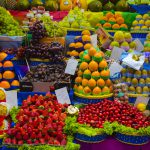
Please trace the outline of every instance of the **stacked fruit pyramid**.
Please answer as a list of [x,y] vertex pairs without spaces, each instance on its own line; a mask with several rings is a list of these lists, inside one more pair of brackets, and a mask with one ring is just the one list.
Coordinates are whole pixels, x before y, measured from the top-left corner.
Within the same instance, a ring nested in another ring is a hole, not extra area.
[[67,53],[68,56],[73,56],[77,58],[78,58],[81,52],[81,55],[83,51],[90,48],[91,46],[91,38],[90,36],[91,34],[89,30],[84,30],[83,32],[82,30],[81,36],[77,36],[74,38],[74,42],[69,44],[69,51]]
[[97,24],[97,26],[101,26],[107,30],[121,30],[125,31],[128,30],[128,27],[125,23],[124,19],[120,13],[116,13],[114,15],[112,12],[108,12],[107,14],[100,19],[100,24]]
[[11,90],[18,89],[19,87],[19,81],[17,79],[16,74],[15,76],[14,66],[13,62],[9,60],[6,60],[6,59],[8,55],[6,53],[2,52],[0,54],[1,55],[0,60],[0,87],[5,89],[6,90]]
[[77,93],[85,96],[88,95],[86,96],[92,95],[93,97],[96,96],[107,95],[111,93],[112,91],[112,83],[110,79],[109,80],[110,72],[108,68],[108,65],[105,59],[104,60],[104,55],[102,51],[93,47],[91,47],[82,54],[80,58],[81,62],[79,66],[79,70],[78,71],[77,76],[75,79],[75,83],[74,88],[75,94]]
[[129,89],[128,90],[130,94],[149,94],[150,90],[150,71],[141,68],[140,70],[135,70],[131,68],[127,67],[124,67],[122,70],[122,82],[124,82],[128,85]]

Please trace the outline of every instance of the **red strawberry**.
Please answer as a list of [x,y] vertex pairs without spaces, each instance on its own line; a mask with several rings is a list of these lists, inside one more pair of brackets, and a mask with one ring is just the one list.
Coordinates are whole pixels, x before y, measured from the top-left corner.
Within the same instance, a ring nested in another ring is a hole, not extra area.
[[11,139],[10,138],[6,138],[5,141],[6,144],[11,144]]
[[15,138],[12,139],[12,144],[15,145],[17,144],[17,142]]
[[18,145],[23,145],[23,141],[21,139],[19,142],[18,140]]
[[32,143],[31,139],[28,139],[27,142],[27,144],[32,144]]
[[58,140],[54,140],[54,145],[60,145],[60,142]]
[[18,132],[15,137],[16,137],[17,141],[18,140],[22,139],[22,137],[20,133]]
[[66,139],[64,139],[61,141],[61,145],[66,145],[67,143]]
[[31,135],[31,139],[35,139],[36,137],[36,136],[35,132],[32,132]]
[[34,144],[39,144],[39,141],[37,140],[35,140]]
[[44,138],[40,138],[39,140],[41,144],[45,144],[46,143]]
[[23,136],[24,141],[25,140],[29,139],[29,137],[27,133]]

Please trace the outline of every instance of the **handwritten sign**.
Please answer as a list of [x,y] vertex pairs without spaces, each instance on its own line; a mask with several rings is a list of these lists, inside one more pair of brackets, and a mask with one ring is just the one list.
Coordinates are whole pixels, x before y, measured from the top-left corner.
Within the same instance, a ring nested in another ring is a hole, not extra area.
[[58,102],[62,104],[66,103],[69,104],[71,103],[70,100],[68,92],[66,87],[62,88],[55,90],[55,92]]

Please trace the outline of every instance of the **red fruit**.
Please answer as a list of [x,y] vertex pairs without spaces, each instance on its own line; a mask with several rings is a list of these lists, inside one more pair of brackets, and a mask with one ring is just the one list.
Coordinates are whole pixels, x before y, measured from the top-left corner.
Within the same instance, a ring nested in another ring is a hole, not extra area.
[[34,144],[37,144],[35,145],[39,144],[39,140],[35,140]]
[[46,143],[44,138],[40,138],[39,140],[41,144],[45,144]]
[[54,140],[54,145],[60,145],[60,142],[58,140]]
[[31,139],[28,139],[27,142],[27,144],[32,144],[32,143]]
[[17,142],[15,138],[12,139],[12,144],[15,145],[17,144]]
[[20,133],[18,132],[15,137],[16,137],[17,141],[18,140],[22,139],[22,137]]
[[23,138],[26,142],[27,139],[29,139],[28,133],[27,135],[26,133],[23,137]]
[[10,138],[6,138],[5,141],[6,144],[11,144],[11,139]]
[[66,145],[67,143],[66,139],[63,139],[60,144],[62,145]]
[[55,91],[55,87],[54,86],[50,86],[50,90],[51,92]]
[[18,140],[18,145],[23,145],[23,141],[21,139],[19,142]]
[[36,136],[35,132],[32,132],[31,135],[31,139],[35,139],[36,137]]

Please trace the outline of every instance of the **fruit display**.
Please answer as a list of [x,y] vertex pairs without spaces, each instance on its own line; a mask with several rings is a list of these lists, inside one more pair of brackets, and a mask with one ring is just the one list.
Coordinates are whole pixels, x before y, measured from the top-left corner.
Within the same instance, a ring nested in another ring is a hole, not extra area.
[[135,70],[129,67],[125,67],[125,65],[121,72],[122,74],[122,82],[127,84],[128,86],[128,90],[130,94],[149,94],[150,90],[150,80],[149,75],[150,77],[150,72],[147,70],[141,68],[140,70]]
[[18,121],[15,127],[8,130],[7,133],[7,138],[5,139],[5,143],[7,144],[22,145],[26,143],[27,144],[36,144],[36,145],[40,144],[61,145],[66,145],[67,141],[66,136],[63,132],[63,128],[65,125],[66,111],[65,113],[66,104],[62,105],[63,104],[58,103],[57,99],[55,95],[48,94],[47,96],[38,95],[30,96],[25,100],[23,102],[19,112],[16,117]]
[[111,50],[115,47],[113,46],[118,47],[124,49],[126,51],[131,52],[136,49],[136,45],[137,46],[135,42],[133,41],[131,33],[127,32],[117,31],[116,33],[115,31],[114,37],[114,41],[111,42],[109,48]]
[[16,36],[23,36],[24,34],[22,31],[22,30],[19,25],[19,23],[15,20],[14,20],[13,16],[11,16],[9,12],[5,9],[2,7],[0,7],[0,17],[1,15],[0,20],[0,25],[1,23],[0,31],[0,35]]
[[68,75],[64,73],[64,69],[66,65],[64,64],[55,64],[49,65],[43,64],[39,64],[39,65],[31,67],[31,71],[27,72],[26,76],[21,80],[24,82],[49,82],[53,84],[58,83],[64,83],[62,82],[66,83],[70,82],[70,75]]
[[[20,85],[20,84],[17,77],[15,73],[14,66],[13,62],[9,60],[2,60],[4,61],[0,61],[0,87],[5,89],[6,90],[14,89],[18,89]],[[4,58],[7,54],[3,52],[0,53],[1,57],[3,57]]]
[[62,27],[68,28],[81,29],[90,29],[91,27],[90,23],[88,21],[87,17],[83,15],[85,14],[83,13],[81,13],[81,9],[80,9],[77,7],[73,8],[75,9],[69,11],[69,13],[63,20],[59,22],[59,26]]
[[148,33],[146,39],[146,41],[144,43],[144,52],[150,52],[150,33]]
[[91,34],[89,30],[84,30],[83,32],[82,30],[81,36],[77,36],[74,38],[74,42],[69,44],[69,51],[67,51],[67,55],[69,56],[73,56],[77,58],[79,58],[79,55],[83,53],[83,51],[91,47],[92,46],[91,43]]
[[144,14],[142,15],[137,15],[136,18],[132,23],[131,31],[149,31],[150,29],[150,18],[149,14]]
[[131,4],[137,5],[146,4],[150,4],[149,0],[128,0],[128,3]]
[[91,47],[87,49],[89,50],[83,51],[85,52],[81,55],[80,60],[79,69],[77,73],[77,77],[75,79],[74,91],[83,95],[91,95],[95,96],[106,95],[112,92],[112,83],[110,79],[109,80],[110,75],[110,71],[109,71],[107,62],[106,61],[103,57],[103,52],[98,49],[93,48],[95,47]]
[[79,113],[77,121],[81,124],[86,124],[89,126],[97,128],[103,128],[103,125],[105,121],[114,122],[118,122],[118,123],[134,129],[138,129],[150,126],[150,122],[149,117],[144,116],[144,114],[137,109],[138,108],[132,106],[127,103],[121,103],[117,101],[111,102],[113,101],[106,100],[102,100],[104,101],[94,104],[89,104],[79,110]]
[[101,25],[104,29],[109,30],[123,30],[127,31],[128,30],[128,26],[125,24],[125,20],[124,19],[120,13],[116,13],[114,14],[111,12],[107,12],[106,15],[103,16],[100,21],[100,24],[97,25]]
[[126,84],[117,83],[119,84],[115,84],[113,85],[114,91],[114,99],[117,100],[121,101],[122,102],[128,102],[129,99],[128,94],[127,88],[128,89]]
[[99,0],[94,0],[88,4],[88,10],[92,11],[93,12],[99,12],[103,10],[108,11],[114,10],[119,11],[128,11],[129,9],[129,8],[128,4],[126,0],[118,0],[120,1],[116,0],[103,0],[97,1]]

